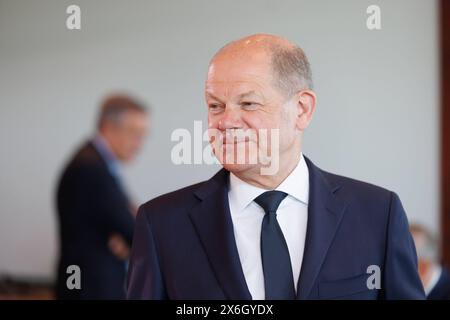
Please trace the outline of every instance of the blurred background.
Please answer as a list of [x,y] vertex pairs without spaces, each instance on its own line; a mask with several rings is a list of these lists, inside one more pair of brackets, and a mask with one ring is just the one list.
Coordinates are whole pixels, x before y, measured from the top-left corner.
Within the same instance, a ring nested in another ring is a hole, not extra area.
[[[28,284],[47,286],[54,283],[58,249],[58,239],[55,200],[56,187],[61,172],[76,148],[94,133],[98,111],[103,97],[114,92],[126,92],[151,107],[151,128],[142,152],[124,171],[124,182],[134,203],[140,204],[158,195],[209,178],[219,167],[215,165],[174,165],[171,160],[171,151],[176,142],[170,140],[173,130],[183,127],[193,133],[195,119],[203,122],[203,131],[207,128],[203,88],[208,61],[224,43],[254,33],[273,33],[290,39],[304,49],[311,63],[318,104],[313,122],[305,136],[304,153],[325,170],[377,184],[398,193],[410,220],[425,226],[439,238],[441,234],[441,187],[440,26],[440,5],[438,1],[410,0],[381,1],[375,0],[314,1],[310,0],[256,0],[124,1],[0,0],[0,276],[26,289]],[[73,3],[81,7],[81,30],[66,29],[67,7]],[[381,30],[369,30],[366,25],[369,15],[366,11],[370,5],[379,5],[381,12]]]

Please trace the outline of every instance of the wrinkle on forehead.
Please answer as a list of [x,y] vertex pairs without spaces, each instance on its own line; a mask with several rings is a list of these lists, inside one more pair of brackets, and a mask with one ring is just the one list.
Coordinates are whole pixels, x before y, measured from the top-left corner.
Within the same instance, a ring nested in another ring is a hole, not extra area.
[[265,100],[265,93],[268,89],[261,83],[253,80],[251,81],[221,81],[209,82],[206,84],[206,88],[205,93],[207,97],[216,98],[223,100],[231,96],[235,96],[238,98],[243,98],[244,96],[255,95]]

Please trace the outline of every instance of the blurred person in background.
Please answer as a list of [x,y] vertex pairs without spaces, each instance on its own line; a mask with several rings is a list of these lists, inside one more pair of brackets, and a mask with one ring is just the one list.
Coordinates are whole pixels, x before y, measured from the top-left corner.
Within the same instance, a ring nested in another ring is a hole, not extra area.
[[[145,107],[131,98],[123,95],[115,95],[107,98],[102,105],[97,125],[97,131],[94,137],[85,143],[74,155],[62,173],[57,190],[57,208],[59,220],[60,252],[57,279],[56,298],[61,299],[125,299],[124,283],[127,261],[133,233],[135,212],[126,194],[121,179],[121,165],[134,159],[142,146],[149,124],[148,114]],[[81,289],[68,289],[67,280],[70,275],[66,269],[71,265],[79,266],[81,275]]]
[[419,274],[425,290],[428,300],[450,300],[450,274],[447,268],[439,264],[438,253],[438,246],[434,237],[429,230],[418,224],[411,224],[410,228],[416,247],[418,258],[418,264]]

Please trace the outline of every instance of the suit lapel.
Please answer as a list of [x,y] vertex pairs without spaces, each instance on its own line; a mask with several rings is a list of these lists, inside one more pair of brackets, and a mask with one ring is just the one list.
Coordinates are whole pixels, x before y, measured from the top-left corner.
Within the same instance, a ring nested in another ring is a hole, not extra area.
[[[199,204],[191,209],[190,216],[208,257],[214,272],[228,299],[252,299],[251,295],[246,284],[236,245],[228,201],[228,172],[223,169],[212,178],[201,186],[195,193],[200,200]],[[332,241],[341,221],[347,205],[333,193],[339,188],[326,179],[322,173],[309,159],[305,157],[309,169],[310,193],[308,208],[308,220],[304,254],[300,276],[298,282],[297,299],[307,299],[313,287]]]
[[202,201],[191,210],[190,216],[208,257],[215,274],[228,299],[251,299],[250,293],[246,284],[239,257],[235,241],[233,227],[229,209],[228,198],[228,172],[223,169],[212,178],[201,186],[195,194]]
[[308,217],[304,256],[300,275],[297,288],[297,299],[307,299],[315,282],[338,227],[345,211],[346,204],[333,194],[340,187],[331,185],[326,179],[322,173],[310,160],[305,157],[309,169],[310,193],[308,208]]

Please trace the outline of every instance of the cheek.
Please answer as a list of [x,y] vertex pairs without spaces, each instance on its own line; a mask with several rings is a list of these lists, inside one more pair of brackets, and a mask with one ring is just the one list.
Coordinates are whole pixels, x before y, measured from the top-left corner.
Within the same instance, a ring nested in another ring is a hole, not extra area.
[[251,113],[245,114],[242,118],[243,121],[248,129],[258,130],[261,129],[270,129],[275,127],[275,122],[273,118],[269,117],[268,117],[264,114],[257,113],[255,112],[256,113]]
[[286,146],[291,144],[295,139],[297,135],[296,122],[296,114],[291,112],[285,112],[282,116],[280,120],[281,124],[280,125],[280,146]]
[[208,115],[208,127],[207,132],[210,144],[211,143],[217,143],[217,140],[215,139],[220,139],[220,135],[219,124],[220,119],[218,116]]
[[122,149],[124,153],[128,154],[133,151],[135,144],[133,139],[129,137],[123,137],[121,142],[122,146]]
[[276,129],[278,128],[276,119],[271,115],[264,113],[260,113],[254,112],[252,113],[248,113],[244,116],[242,118],[247,128],[254,132],[255,136],[252,143],[256,143],[257,148],[262,150],[266,150],[270,149],[272,137],[272,129]]
[[218,115],[216,115],[208,114],[208,128],[217,129],[218,129],[220,120],[220,116]]

